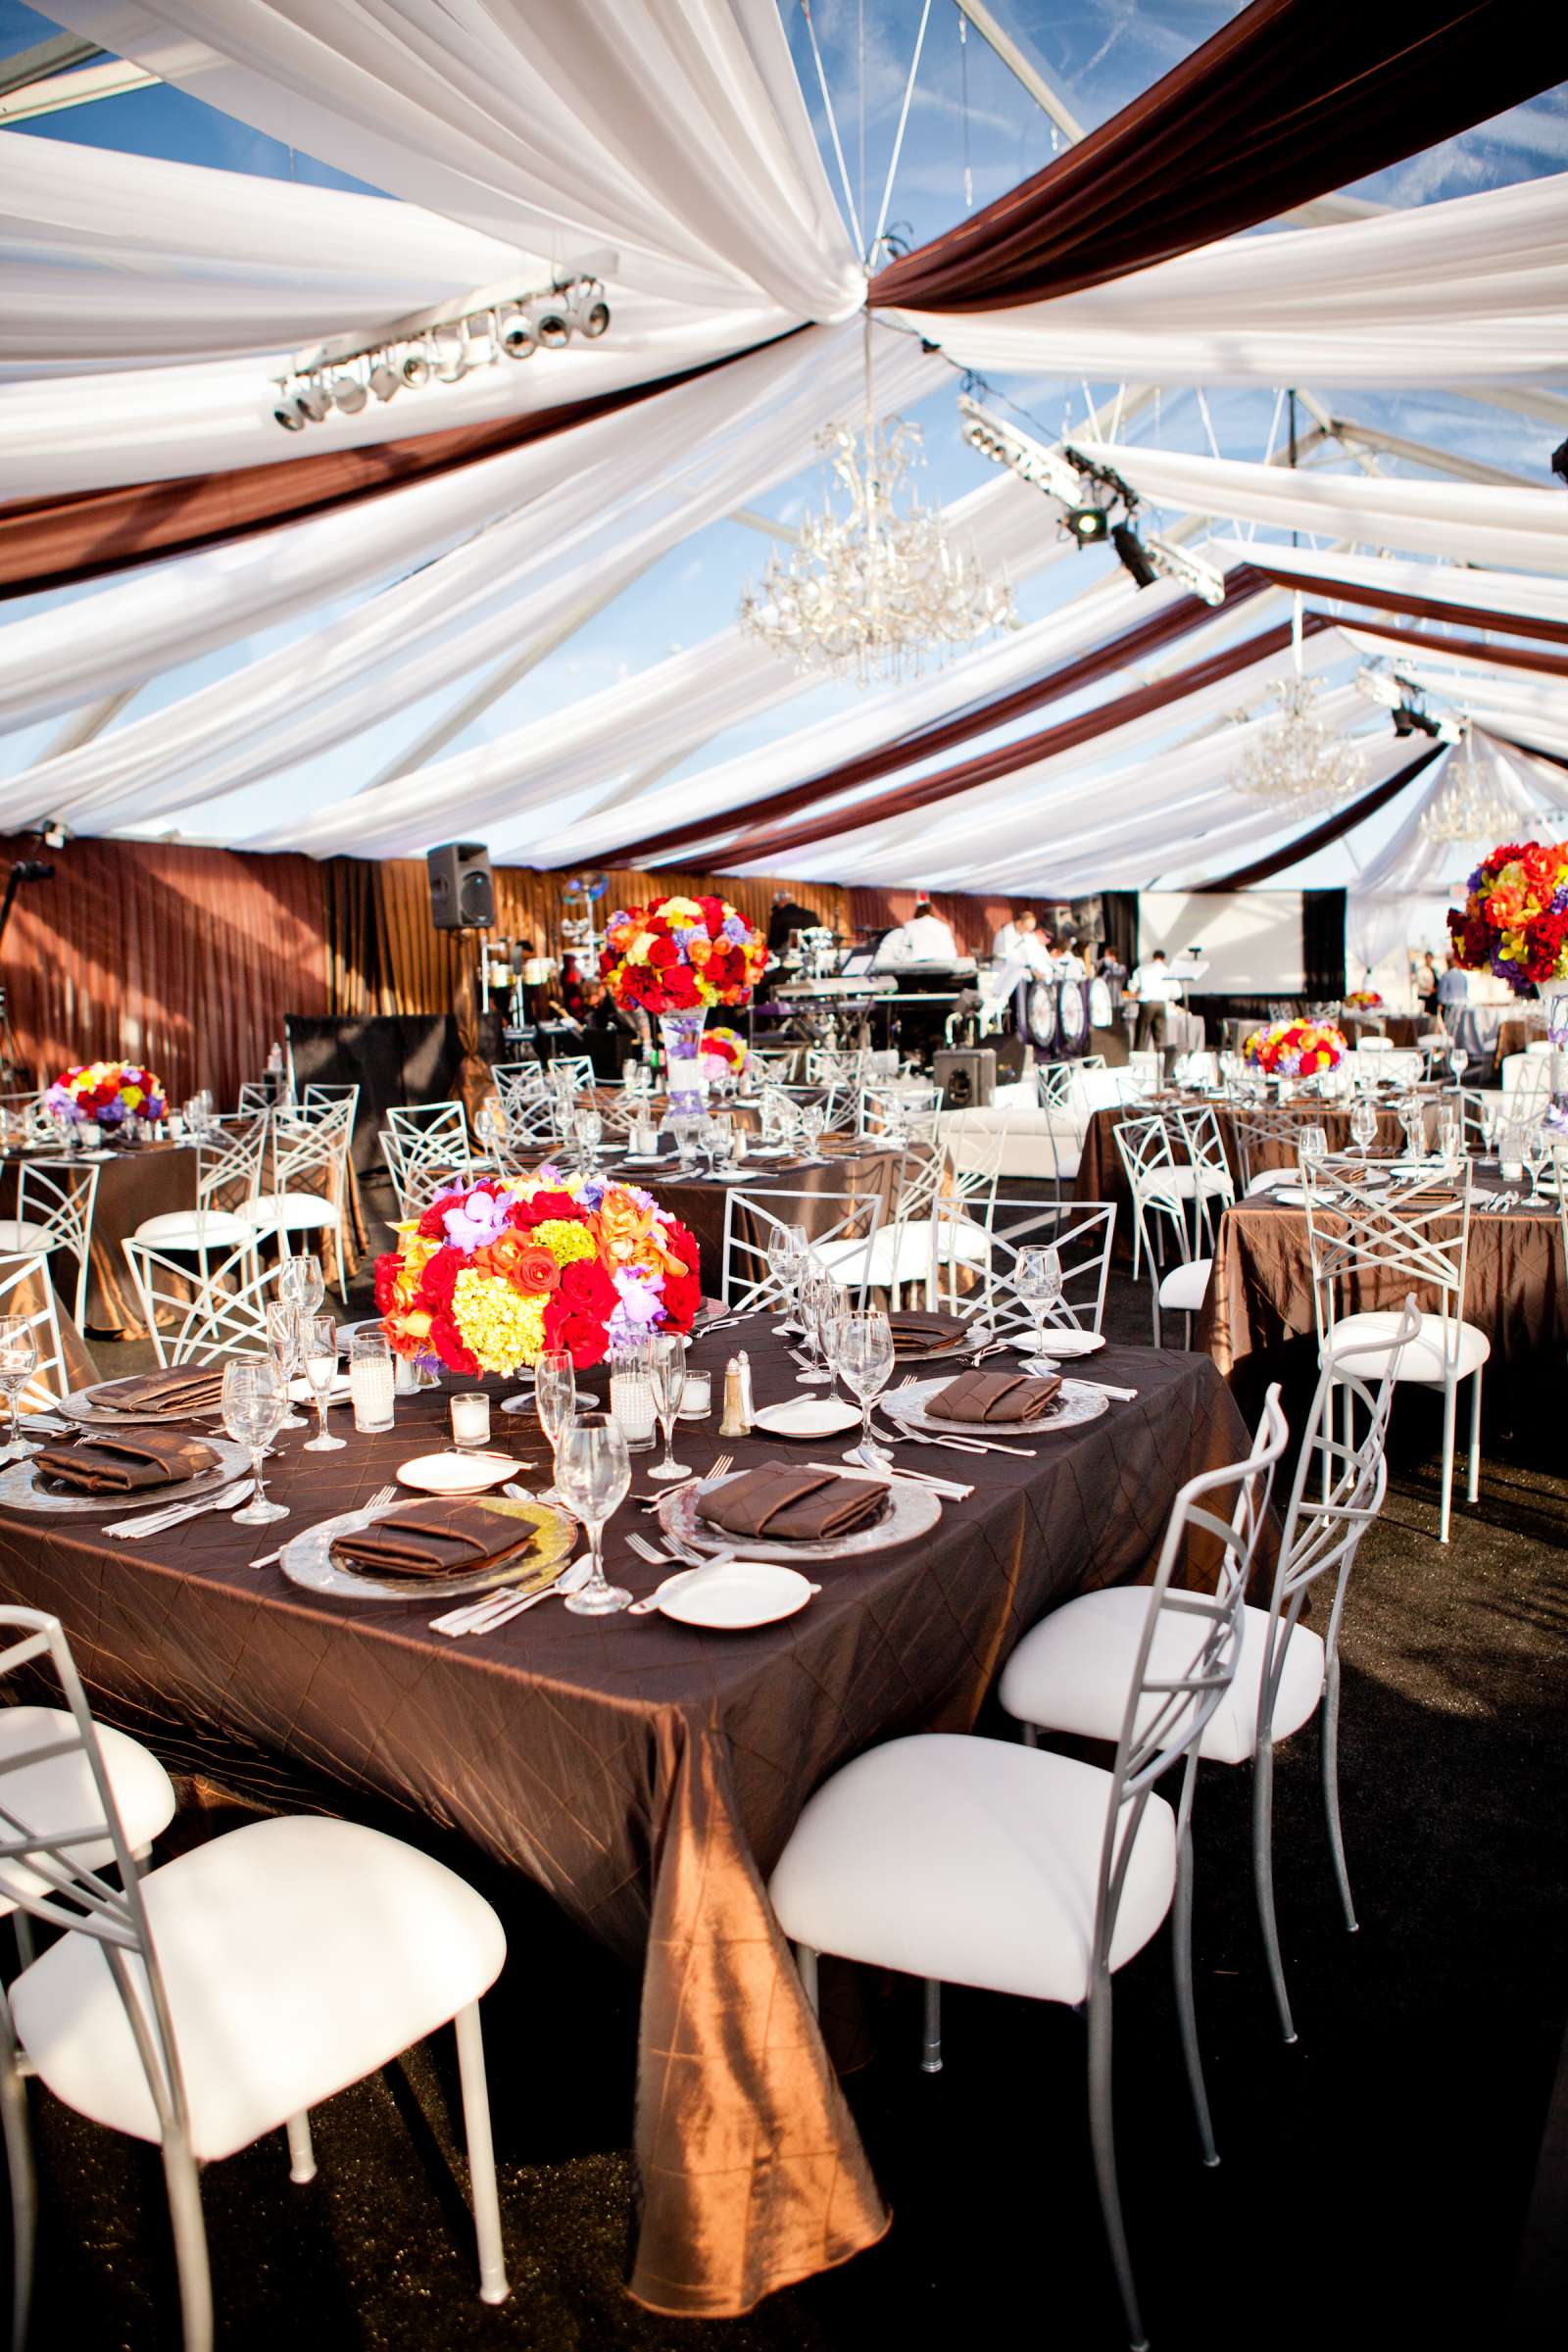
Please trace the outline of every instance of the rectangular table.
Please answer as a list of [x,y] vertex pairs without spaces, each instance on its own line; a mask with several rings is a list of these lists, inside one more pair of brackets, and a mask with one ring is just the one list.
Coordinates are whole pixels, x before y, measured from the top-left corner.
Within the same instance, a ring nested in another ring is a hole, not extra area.
[[[217,1515],[138,1544],[110,1544],[87,1518],[0,1514],[0,1592],[62,1618],[95,1705],[131,1725],[165,1727],[166,1742],[238,1788],[281,1760],[337,1784],[347,1810],[368,1790],[462,1835],[550,1890],[574,1920],[643,1973],[636,2136],[643,2198],[631,2291],[655,2310],[692,2318],[729,2315],[875,2242],[887,2219],[827,2053],[763,1889],[806,1798],[828,1773],[873,1742],[917,1730],[967,1731],[1010,1647],[1047,1609],[1075,1592],[1148,1572],[1180,1483],[1245,1452],[1248,1432],[1215,1367],[1203,1356],[1108,1348],[1086,1370],[1141,1393],[1081,1429],[1034,1438],[1036,1459],[931,1451],[908,1457],[975,1485],[918,1543],[816,1569],[824,1591],[794,1620],[743,1634],[699,1634],[660,1617],[581,1620],[551,1601],[490,1637],[454,1642],[428,1632],[431,1601],[346,1603],[301,1592],[275,1568],[251,1566],[289,1527],[245,1530]],[[270,1478],[299,1527],[360,1501],[442,1428],[445,1395],[400,1399],[395,1432],[362,1439],[339,1414],[345,1452],[310,1455],[290,1437]],[[760,1403],[799,1394],[788,1358],[761,1317],[695,1345],[692,1360],[717,1373],[736,1344],[749,1345]],[[744,1465],[787,1450],[774,1442],[718,1440],[715,1422],[679,1428],[680,1458],[704,1466],[723,1446]],[[661,1575],[625,1549],[624,1532],[656,1526],[628,1504],[609,1536],[610,1574],[642,1592]],[[530,1422],[503,1417],[497,1427],[543,1463]]]

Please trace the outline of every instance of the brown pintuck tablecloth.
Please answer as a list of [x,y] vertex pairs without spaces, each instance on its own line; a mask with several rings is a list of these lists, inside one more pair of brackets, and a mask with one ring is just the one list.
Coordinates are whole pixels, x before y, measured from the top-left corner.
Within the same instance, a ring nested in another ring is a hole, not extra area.
[[845,1211],[813,1197],[830,1194],[874,1195],[881,1200],[884,1222],[891,1216],[897,1170],[902,1154],[892,1150],[845,1149],[824,1138],[822,1161],[794,1164],[770,1162],[744,1163],[745,1181],[740,1187],[710,1180],[671,1178],[662,1170],[612,1166],[610,1172],[655,1192],[660,1203],[683,1222],[700,1243],[704,1291],[717,1297],[722,1283],[725,1196],[732,1191],[754,1193],[764,1200],[773,1194],[805,1194],[811,1197],[794,1205],[791,1221],[803,1223],[811,1238],[839,1219]]
[[[122,1245],[146,1218],[194,1207],[196,1200],[196,1154],[192,1148],[167,1141],[124,1148],[100,1161],[89,1263],[83,1329],[105,1338],[147,1336]],[[22,1156],[11,1152],[0,1158],[0,1216],[13,1215]],[[74,1304],[75,1261],[59,1260],[61,1298]]]
[[[727,2316],[873,2243],[888,2224],[863,2151],[763,1887],[806,1799],[828,1773],[873,1742],[917,1730],[967,1731],[1010,1647],[1045,1610],[1075,1592],[1147,1573],[1178,1484],[1246,1451],[1247,1435],[1229,1392],[1205,1356],[1107,1348],[1093,1372],[1141,1393],[1091,1424],[1038,1439],[1038,1457],[940,1455],[940,1466],[977,1489],[917,1543],[816,1569],[824,1590],[794,1619],[745,1634],[703,1634],[658,1616],[584,1620],[550,1602],[491,1635],[456,1642],[428,1633],[429,1600],[343,1602],[300,1592],[274,1567],[251,1567],[289,1531],[206,1516],[137,1544],[109,1544],[83,1517],[43,1520],[0,1512],[0,1592],[62,1617],[92,1698],[108,1716],[160,1727],[164,1745],[240,1787],[285,1762],[336,1781],[349,1807],[367,1790],[431,1817],[533,1879],[643,1976],[636,2138],[642,2192],[631,2292],[656,2310],[686,2317]],[[312,1456],[289,1439],[269,1482],[301,1528],[367,1495],[444,1426],[445,1395],[399,1399],[397,1429],[377,1439],[353,1436],[344,1453]],[[695,1346],[694,1361],[717,1371],[739,1338],[749,1344],[760,1402],[798,1394],[792,1366],[761,1318]],[[662,1574],[626,1550],[625,1533],[652,1525],[627,1506],[609,1532],[610,1572],[641,1593]],[[821,1448],[723,1440],[740,1464],[819,1457]],[[680,1427],[681,1457],[705,1465],[720,1446],[715,1422]],[[502,1433],[543,1462],[527,1422],[502,1421]]]
[[[1196,1341],[1228,1379],[1245,1415],[1259,1406],[1265,1384],[1278,1378],[1287,1385],[1287,1411],[1317,1377],[1317,1347],[1305,1210],[1255,1199],[1227,1211],[1220,1225],[1216,1256]],[[1568,1341],[1568,1277],[1559,1213],[1544,1205],[1494,1214],[1473,1210],[1466,1267],[1464,1317],[1488,1335],[1493,1351],[1482,1382],[1493,1408],[1514,1416],[1530,1413],[1544,1394],[1557,1411],[1558,1371]],[[1398,1305],[1409,1284],[1395,1278],[1356,1297],[1356,1309]],[[1437,1310],[1439,1298],[1416,1291],[1422,1310]]]

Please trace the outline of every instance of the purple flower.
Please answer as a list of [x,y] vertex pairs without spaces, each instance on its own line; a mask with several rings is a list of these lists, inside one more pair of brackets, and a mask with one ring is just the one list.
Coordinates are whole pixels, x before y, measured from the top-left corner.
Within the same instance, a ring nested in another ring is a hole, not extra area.
[[741,946],[746,945],[751,937],[752,927],[741,915],[731,914],[724,919],[721,929],[721,937],[731,944]]
[[600,1207],[609,1185],[604,1177],[594,1176],[585,1181],[578,1189],[577,1199],[589,1211],[595,1211]]
[[493,1242],[506,1227],[507,1200],[475,1189],[464,1200],[444,1213],[443,1221],[449,1244],[462,1250],[474,1250]]
[[57,1081],[48,1088],[44,1098],[45,1106],[54,1116],[67,1118],[78,1124],[84,1120],[85,1114],[81,1106],[68,1089]]

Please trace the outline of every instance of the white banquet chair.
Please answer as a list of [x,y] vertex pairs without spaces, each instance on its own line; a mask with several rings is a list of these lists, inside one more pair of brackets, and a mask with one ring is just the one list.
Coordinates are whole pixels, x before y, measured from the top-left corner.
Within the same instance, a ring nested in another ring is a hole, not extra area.
[[[1263,1102],[1239,1099],[1231,1101],[1226,1113],[1235,1139],[1243,1193],[1249,1197],[1299,1183],[1298,1156],[1301,1123],[1290,1108]],[[1283,1162],[1264,1164],[1265,1154],[1286,1154]]]
[[1102,1327],[1117,1215],[1115,1203],[999,1197],[992,1202],[988,1234],[990,1245],[979,1310],[1002,1337],[1017,1337],[1034,1333],[1034,1319],[1011,1286],[1018,1253],[1024,1249],[1053,1247],[1058,1251],[1062,1294],[1046,1318],[1048,1354],[1050,1330],[1099,1333]]
[[1354,1352],[1365,1380],[1377,1377],[1379,1350],[1394,1356],[1401,1313],[1396,1307],[1357,1305],[1361,1296],[1401,1298],[1406,1291],[1436,1293],[1441,1305],[1421,1314],[1418,1335],[1398,1348],[1393,1377],[1396,1383],[1440,1389],[1445,1402],[1439,1542],[1449,1543],[1458,1388],[1472,1382],[1466,1499],[1474,1503],[1479,1496],[1482,1375],[1491,1353],[1489,1338],[1463,1314],[1473,1195],[1468,1161],[1436,1177],[1419,1174],[1381,1185],[1358,1158],[1337,1155],[1303,1171],[1307,1231],[1320,1363]]
[[256,1235],[253,1229],[227,1255],[215,1261],[209,1251],[194,1270],[185,1251],[167,1252],[133,1235],[121,1243],[160,1366],[204,1363],[226,1353],[266,1353],[269,1347],[265,1308],[276,1298],[282,1262],[261,1269],[256,1260]]
[[348,1189],[348,1160],[352,1137],[350,1105],[345,1104],[307,1118],[284,1108],[272,1114],[270,1152],[272,1186],[246,1203],[238,1213],[255,1229],[258,1238],[277,1237],[285,1254],[290,1253],[294,1234],[330,1235],[335,1254],[337,1288],[345,1306],[348,1298],[343,1231]]
[[[1320,1775],[1329,1848],[1348,1931],[1357,1928],[1346,1862],[1338,1787],[1338,1735],[1341,1680],[1339,1644],[1348,1583],[1363,1536],[1380,1511],[1387,1486],[1386,1434],[1400,1348],[1417,1336],[1420,1317],[1408,1299],[1391,1351],[1377,1350],[1377,1388],[1368,1387],[1348,1349],[1325,1360],[1297,1465],[1267,1606],[1244,1605],[1236,1678],[1199,1740],[1199,1757],[1228,1765],[1253,1764],[1252,1857],[1259,1925],[1284,2039],[1297,2040],[1288,1995],[1275,1910],[1273,1860],[1273,1756],[1275,1747],[1320,1714]],[[1137,1587],[1120,1586],[1079,1595],[1049,1614],[1014,1648],[999,1682],[1000,1702],[1034,1746],[1041,1732],[1102,1741],[1116,1739],[1137,1669],[1148,1603]],[[1183,1672],[1200,1634],[1173,1616],[1158,1627],[1154,1664]],[[1349,1397],[1365,1408],[1362,1431],[1348,1442],[1335,1439],[1335,1400]],[[1321,1632],[1300,1623],[1312,1587],[1332,1577],[1330,1611]]]
[[131,1245],[168,1264],[172,1259],[194,1259],[197,1279],[206,1288],[212,1277],[214,1252],[237,1252],[249,1256],[252,1277],[257,1269],[257,1229],[246,1213],[259,1194],[270,1121],[266,1112],[216,1120],[196,1147],[196,1203],[194,1208],[165,1212],[143,1220],[122,1246],[128,1251]]
[[[351,1823],[313,1816],[269,1818],[229,1832],[150,1872],[140,1869],[116,1801],[114,1780],[59,1621],[36,1610],[2,1607],[0,1629],[15,1636],[0,1656],[0,1678],[48,1660],[69,1708],[69,1752],[79,1758],[95,1801],[68,1834],[51,1824],[16,1829],[0,1850],[0,1885],[24,1910],[64,1932],[0,2000],[0,2096],[14,2202],[17,2343],[24,2339],[31,2281],[34,2206],[24,2078],[31,2075],[77,2115],[161,2149],[177,2263],[185,2352],[211,2352],[214,2315],[198,2169],[285,2128],[293,2180],[315,2177],[309,2111],[450,2022],[456,2025],[482,2300],[495,2305],[508,2298],[478,2003],[505,1965],[505,1935],[492,1906],[453,1872],[402,1841]],[[107,1841],[120,1879],[117,1886],[83,1853]],[[17,1759],[0,1755],[0,1803]]]
[[100,1166],[64,1157],[59,1160],[30,1159],[23,1162],[19,1176],[15,1217],[0,1219],[0,1252],[31,1252],[45,1258],[59,1250],[74,1258],[76,1269],[74,1314],[78,1325],[84,1321],[88,1273]]
[[[84,1754],[71,1737],[74,1726],[69,1710],[26,1704],[0,1707],[0,1824],[24,1823],[28,1831],[63,1835],[90,1819],[96,1790]],[[167,1772],[148,1747],[114,1728],[98,1726],[98,1737],[110,1784],[131,1851],[140,1862],[174,1816],[176,1791]],[[29,1965],[35,1955],[29,1916],[6,1888],[6,1879],[24,1867],[13,1861],[0,1865],[0,1917],[10,1916],[21,1965]],[[113,1843],[106,1838],[76,1848],[77,1861],[95,1871],[114,1866]],[[32,1871],[28,1881],[43,1892],[47,1882]]]
[[[1272,1387],[1248,1460],[1198,1475],[1177,1494],[1152,1587],[1139,1594],[1145,1617],[1111,1770],[1048,1751],[973,1736],[918,1735],[872,1748],[837,1771],[808,1801],[771,1878],[769,1893],[814,2007],[820,1952],[926,1981],[924,2071],[941,2069],[940,1986],[947,1982],[1087,2009],[1091,2134],[1103,2221],[1134,2347],[1146,2344],[1116,2182],[1111,2082],[1111,1983],[1169,1916],[1182,2043],[1204,2163],[1216,2163],[1194,2011],[1191,1963],[1192,1810],[1199,1744],[1237,1672],[1243,1601],[1288,1431]],[[1171,1582],[1192,1531],[1200,1528],[1221,1546],[1214,1592],[1177,1591]],[[1168,1672],[1170,1624],[1186,1635],[1184,1673]],[[1176,1805],[1157,1792],[1158,1781],[1183,1766]]]
[[47,1409],[70,1391],[72,1384],[65,1358],[56,1292],[45,1274],[40,1278],[39,1259],[34,1251],[0,1252],[0,1316],[24,1316],[32,1330],[37,1360],[18,1398],[19,1412]]
[[781,1308],[788,1303],[786,1291],[768,1258],[769,1245],[796,1224],[808,1230],[809,1250],[863,1307],[872,1280],[870,1264],[884,1210],[881,1196],[875,1192],[769,1190],[765,1195],[732,1187],[726,1192],[721,1267],[721,1296],[728,1309],[737,1316]]
[[[1115,1141],[1134,1206],[1134,1279],[1142,1258],[1147,1256],[1151,1284],[1153,1345],[1162,1347],[1162,1313],[1167,1310],[1182,1312],[1187,1319],[1187,1340],[1191,1345],[1192,1319],[1202,1308],[1212,1268],[1212,1256],[1195,1256],[1188,1226],[1187,1208],[1197,1190],[1193,1169],[1176,1163],[1168,1123],[1158,1115],[1120,1120],[1115,1129]],[[1175,1248],[1177,1263],[1165,1267],[1165,1240]]]

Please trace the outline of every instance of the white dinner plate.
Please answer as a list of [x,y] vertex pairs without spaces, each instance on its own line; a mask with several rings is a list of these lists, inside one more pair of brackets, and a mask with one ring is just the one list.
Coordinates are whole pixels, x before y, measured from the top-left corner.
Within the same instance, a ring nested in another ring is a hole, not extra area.
[[433,1494],[454,1495],[481,1493],[520,1474],[521,1465],[512,1458],[483,1452],[464,1453],[452,1451],[414,1457],[399,1465],[396,1474],[400,1483]]
[[882,1393],[881,1407],[892,1417],[915,1429],[964,1437],[1012,1442],[1062,1432],[1099,1418],[1108,1410],[1110,1400],[1103,1391],[1066,1378],[1049,1413],[1032,1421],[987,1424],[940,1419],[927,1409],[930,1401],[948,1383],[948,1376]]
[[771,1435],[794,1439],[815,1440],[829,1437],[858,1425],[861,1417],[858,1408],[840,1399],[808,1396],[759,1409],[755,1417],[757,1426]]
[[[1097,1332],[1047,1327],[1042,1353],[1053,1359],[1065,1360],[1086,1356],[1100,1350],[1105,1344],[1103,1334]],[[1032,1352],[1032,1336],[1028,1344]]]
[[790,1156],[797,1147],[780,1144],[759,1144],[748,1142],[747,1156],[752,1159],[778,1159]]
[[765,1561],[736,1558],[714,1568],[694,1568],[667,1583],[657,1603],[659,1612],[685,1624],[711,1630],[744,1630],[769,1624],[797,1613],[821,1588],[791,1568]]
[[626,1167],[652,1167],[662,1164],[668,1155],[657,1152],[653,1154],[628,1153],[623,1155],[621,1164]]

